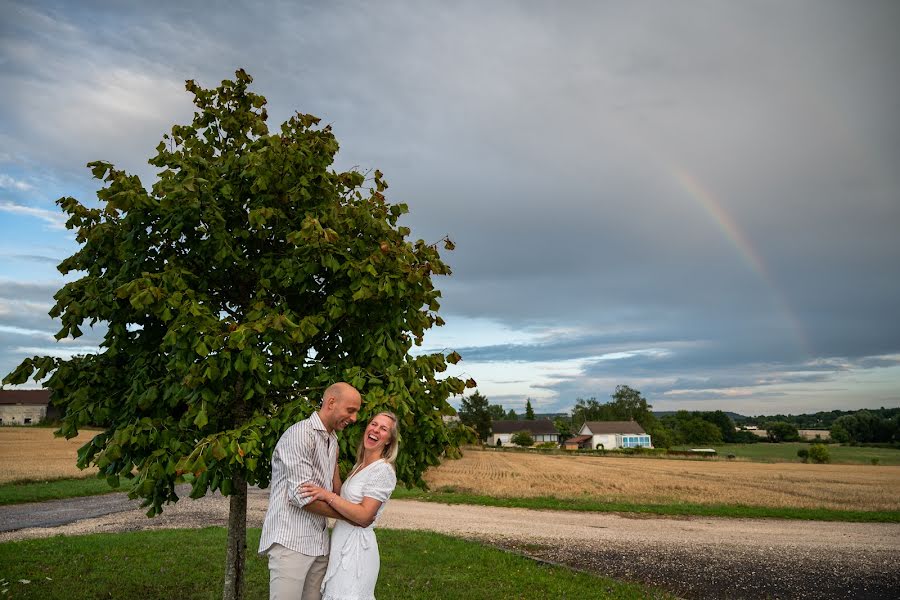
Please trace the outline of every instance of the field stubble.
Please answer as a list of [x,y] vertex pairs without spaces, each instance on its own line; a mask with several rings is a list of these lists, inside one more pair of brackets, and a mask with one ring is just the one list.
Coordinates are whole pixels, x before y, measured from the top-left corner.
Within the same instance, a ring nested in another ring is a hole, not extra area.
[[94,468],[81,470],[76,467],[77,450],[99,432],[82,430],[77,437],[68,440],[54,437],[53,429],[41,427],[32,428],[22,427],[0,427],[0,484],[22,481],[40,481],[67,478],[80,478],[92,476],[97,472]]
[[452,488],[460,492],[499,497],[527,497],[550,496],[564,499],[576,497],[601,501],[646,504],[692,503],[696,504],[893,511],[900,510],[900,466],[836,465],[702,461],[643,458],[624,458],[554,455],[467,449],[461,459],[444,461],[439,467],[429,470],[425,478],[432,490]]

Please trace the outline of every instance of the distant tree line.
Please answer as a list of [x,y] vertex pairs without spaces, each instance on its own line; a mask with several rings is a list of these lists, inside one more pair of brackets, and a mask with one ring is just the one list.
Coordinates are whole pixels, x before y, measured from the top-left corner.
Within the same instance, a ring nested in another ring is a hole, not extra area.
[[[639,391],[626,385],[618,385],[609,402],[600,402],[595,397],[577,399],[570,416],[555,416],[552,421],[564,440],[576,435],[586,421],[635,421],[651,436],[655,447],[666,448],[681,445],[713,445],[725,443],[756,443],[764,439],[749,431],[739,429],[735,426],[756,425],[767,432],[766,440],[772,442],[800,441],[799,429],[822,429],[829,428],[832,440],[841,443],[900,443],[900,408],[853,411],[832,411],[798,415],[759,416],[734,419],[723,411],[680,411],[660,417],[653,414],[652,407]],[[462,423],[473,428],[483,442],[487,440],[494,420],[518,420],[518,415],[511,409],[507,411],[500,405],[493,405],[478,391],[464,398],[458,413]],[[534,419],[535,415],[530,399],[526,400],[525,419]]]
[[867,410],[861,410],[854,413],[842,416],[835,420],[830,429],[831,438],[835,441],[842,443],[900,443],[900,409],[883,409],[873,411]]
[[[829,430],[837,420],[843,417],[856,415],[860,410],[833,410],[806,414],[790,415],[777,414],[776,415],[741,417],[734,419],[738,425],[754,425],[764,428],[765,423],[774,422],[784,422],[792,424],[799,429],[818,429]],[[891,419],[900,415],[900,408],[883,408],[877,409],[866,409],[866,411],[882,419]]]

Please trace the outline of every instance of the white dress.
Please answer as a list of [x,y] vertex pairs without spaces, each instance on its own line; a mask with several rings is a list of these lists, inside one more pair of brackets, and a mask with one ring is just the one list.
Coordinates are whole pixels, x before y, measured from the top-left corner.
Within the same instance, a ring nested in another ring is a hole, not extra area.
[[353,503],[361,503],[364,497],[370,497],[382,502],[371,525],[365,528],[359,527],[338,519],[332,532],[329,562],[322,586],[323,593],[322,600],[375,600],[374,591],[379,571],[380,561],[374,526],[383,511],[387,501],[396,485],[396,475],[392,466],[380,458],[351,476],[342,484],[340,496]]

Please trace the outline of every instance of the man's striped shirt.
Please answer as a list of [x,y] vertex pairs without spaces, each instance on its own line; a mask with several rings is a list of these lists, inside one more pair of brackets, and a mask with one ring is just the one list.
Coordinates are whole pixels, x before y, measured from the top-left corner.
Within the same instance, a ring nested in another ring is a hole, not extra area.
[[334,432],[328,433],[317,412],[312,414],[309,418],[294,424],[280,437],[273,454],[269,504],[263,526],[258,553],[265,554],[274,542],[308,556],[328,555],[329,541],[325,517],[308,511],[303,508],[309,502],[309,498],[300,498],[297,489],[301,483],[311,482],[331,491],[338,452],[337,438]]

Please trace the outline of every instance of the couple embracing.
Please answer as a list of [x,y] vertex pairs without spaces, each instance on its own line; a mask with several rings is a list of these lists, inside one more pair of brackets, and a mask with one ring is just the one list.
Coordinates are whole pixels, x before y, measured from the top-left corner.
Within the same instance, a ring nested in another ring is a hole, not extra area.
[[[342,483],[337,465],[338,443],[336,432],[355,422],[361,405],[360,393],[348,383],[335,383],[325,391],[319,410],[308,418],[291,426],[280,438],[272,457],[272,476],[269,504],[262,531],[259,553],[268,555],[270,575],[270,600],[373,600],[380,562],[373,526],[396,485],[395,463],[399,444],[397,416],[387,412],[378,413],[368,423],[357,452],[356,466]],[[338,520],[329,539],[326,520],[329,516]]]

